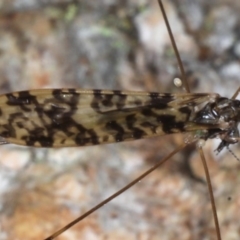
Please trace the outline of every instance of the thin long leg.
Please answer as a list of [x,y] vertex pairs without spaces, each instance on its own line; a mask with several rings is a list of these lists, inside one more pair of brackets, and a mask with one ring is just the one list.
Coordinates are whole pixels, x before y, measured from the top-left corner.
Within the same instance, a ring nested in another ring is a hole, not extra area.
[[211,179],[209,173],[207,164],[202,147],[198,147],[198,151],[200,155],[203,165],[205,173],[206,178],[207,180],[208,190],[210,197],[212,209],[215,225],[215,227],[217,235],[217,239],[220,240],[221,240],[221,234],[219,224],[217,213],[216,207],[215,200],[213,193],[212,185],[211,183]]
[[173,151],[166,157],[160,161],[155,165],[141,175],[137,178],[121,189],[103,201],[101,202],[91,209],[84,214],[68,224],[64,227],[59,230],[50,236],[43,240],[52,240],[68,229],[94,212],[98,209],[112,200],[124,192],[137,183],[152,172],[168,160],[174,155],[188,145],[188,144],[183,143],[185,144],[183,144]]
[[[204,168],[205,174],[207,181],[208,189],[210,196],[212,208],[213,215],[214,217],[215,227],[217,235],[217,239],[220,240],[221,240],[221,235],[218,220],[215,202],[214,198],[213,193],[210,176],[208,170],[207,164],[205,158],[202,148],[203,147],[198,147],[199,155],[200,153],[201,158]],[[165,11],[164,7],[162,3],[162,0],[158,0],[159,5],[163,15],[165,22],[174,51],[176,55],[177,59],[181,72],[183,81],[187,92],[190,93],[190,89],[187,81],[185,72],[180,55],[170,26]],[[236,98],[240,89],[240,88],[239,88],[232,98]]]
[[180,68],[182,79],[183,82],[186,90],[189,94],[190,92],[190,88],[188,83],[186,79],[186,76],[182,61],[177,47],[176,42],[173,35],[170,25],[167,18],[165,10],[163,5],[162,0],[158,0],[159,5],[164,18],[165,23],[168,31],[175,54],[177,58],[178,64]]
[[238,95],[240,91],[240,86],[231,98],[232,99],[236,99],[236,98]]

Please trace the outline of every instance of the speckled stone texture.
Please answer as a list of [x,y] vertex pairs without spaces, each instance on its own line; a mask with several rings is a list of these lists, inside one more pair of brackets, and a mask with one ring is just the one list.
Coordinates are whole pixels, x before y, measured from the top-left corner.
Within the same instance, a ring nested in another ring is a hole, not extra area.
[[[164,92],[181,92],[173,85],[173,78],[179,75],[177,65],[158,5],[156,0],[112,0],[50,1],[11,0],[0,2],[0,93],[37,88],[77,88],[155,91]],[[0,240],[30,240],[43,239],[125,185],[166,155],[184,140],[188,136],[174,135],[139,141],[80,148],[46,149],[38,149],[9,145],[0,147]],[[57,239],[62,240],[84,239],[89,240],[117,239],[138,240],[169,240],[216,239],[210,203],[201,162],[194,146],[189,146],[159,169],[119,197],[88,218],[66,232]],[[240,2],[231,0],[213,1],[204,0],[198,1],[183,0],[179,1],[166,1],[166,10],[183,60],[191,90],[195,92],[215,92],[230,98],[239,86],[240,66]],[[214,151],[219,141],[208,140],[204,148],[213,184],[223,239],[239,240],[240,232],[240,163],[226,150],[217,156]],[[239,145],[232,149],[236,156],[240,158]]]

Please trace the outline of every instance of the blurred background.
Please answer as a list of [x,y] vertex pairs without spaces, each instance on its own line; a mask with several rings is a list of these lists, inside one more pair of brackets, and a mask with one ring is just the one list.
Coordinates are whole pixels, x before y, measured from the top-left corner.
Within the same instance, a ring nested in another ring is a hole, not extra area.
[[[0,90],[1,94],[21,90],[43,88],[80,88],[155,91],[177,93],[183,90],[174,86],[173,79],[180,76],[179,71],[159,7],[156,0],[0,0]],[[0,146],[0,240],[33,240],[45,238],[134,179],[178,146],[186,136],[175,135],[131,142],[80,148],[44,149],[6,145]],[[189,146],[145,179],[106,206],[60,236],[59,240],[85,239],[89,240],[108,239],[149,240],[180,239],[216,239],[210,203],[201,162],[194,146]],[[180,1],[165,1],[165,8],[182,57],[192,92],[215,92],[230,98],[240,85],[240,2],[231,0],[182,0]],[[217,156],[214,151],[220,141],[209,140],[204,147],[212,179],[223,239],[231,240],[239,239],[240,233],[240,164],[226,149]],[[240,158],[239,144],[233,150],[236,156]]]

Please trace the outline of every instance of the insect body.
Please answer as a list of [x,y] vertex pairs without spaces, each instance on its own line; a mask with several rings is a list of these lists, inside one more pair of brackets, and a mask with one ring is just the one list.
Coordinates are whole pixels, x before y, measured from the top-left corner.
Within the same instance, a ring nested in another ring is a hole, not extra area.
[[237,126],[239,119],[240,101],[223,98],[216,94],[179,94],[157,93],[131,92],[112,91],[102,90],[49,89],[25,91],[2,95],[0,99],[1,115],[1,122],[0,135],[3,139],[3,142],[38,147],[61,147],[94,145],[106,143],[125,141],[181,132],[192,132],[196,137],[205,139],[216,137],[220,137],[222,141],[217,150],[220,151],[226,146],[232,143],[236,143],[239,136]]

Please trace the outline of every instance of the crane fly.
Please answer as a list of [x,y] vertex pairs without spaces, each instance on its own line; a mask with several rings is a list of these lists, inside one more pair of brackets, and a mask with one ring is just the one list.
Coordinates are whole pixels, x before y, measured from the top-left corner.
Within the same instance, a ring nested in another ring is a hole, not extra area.
[[182,94],[131,92],[102,90],[55,89],[45,89],[19,92],[6,94],[0,97],[1,120],[1,128],[0,133],[3,143],[12,143],[26,146],[43,147],[68,147],[94,145],[133,140],[182,132],[192,132],[195,138],[204,139],[217,137],[223,140],[217,149],[218,153],[225,147],[238,142],[239,135],[238,128],[238,121],[240,114],[240,100],[223,98],[216,94],[190,94]]
[[[231,99],[223,97],[218,94],[208,93],[157,93],[102,90],[62,89],[45,89],[41,90],[35,90],[23,91],[6,94],[0,96],[1,122],[0,134],[2,143],[11,143],[25,146],[50,148],[57,147],[99,145],[97,144],[119,142],[164,135],[169,134],[187,132],[194,138],[189,142],[201,139],[206,140],[210,138],[220,138],[221,142],[217,148],[217,152],[221,152],[225,147],[238,142],[239,135],[237,127],[239,116],[239,101],[234,98]],[[158,219],[162,219],[162,214]],[[31,232],[30,227],[27,231]]]

